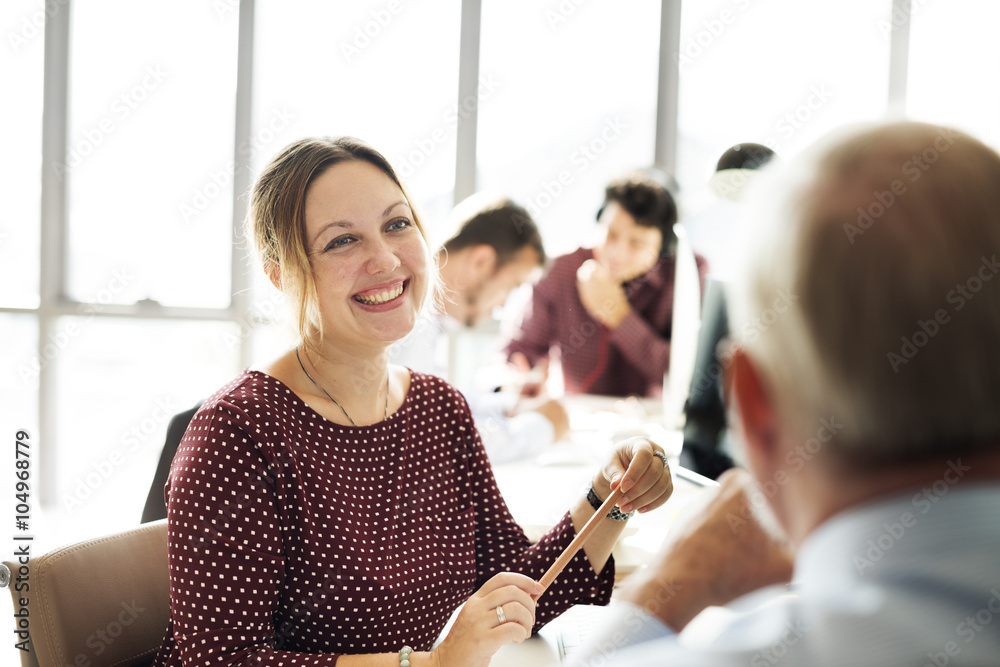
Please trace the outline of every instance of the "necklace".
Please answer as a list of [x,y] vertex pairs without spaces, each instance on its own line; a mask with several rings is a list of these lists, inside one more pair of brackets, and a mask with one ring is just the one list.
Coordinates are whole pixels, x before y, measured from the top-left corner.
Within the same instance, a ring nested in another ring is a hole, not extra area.
[[[298,362],[305,375],[319,390],[341,410],[350,422],[352,426],[358,426],[343,406],[335,399],[309,374],[304,365],[300,355],[298,345],[295,350]],[[388,414],[389,377],[387,368],[386,381],[386,394],[384,412],[384,419],[387,419]]]

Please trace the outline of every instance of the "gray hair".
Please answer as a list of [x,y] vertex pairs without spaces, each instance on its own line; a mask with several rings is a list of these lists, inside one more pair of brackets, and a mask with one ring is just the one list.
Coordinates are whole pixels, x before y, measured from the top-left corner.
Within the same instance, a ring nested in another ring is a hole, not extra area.
[[746,263],[730,291],[730,316],[735,340],[755,360],[774,395],[781,420],[807,435],[823,417],[835,416],[843,427],[830,447],[852,461],[910,461],[922,456],[945,455],[985,444],[1000,433],[1000,155],[967,135],[943,127],[907,122],[856,130],[766,174],[752,196]]

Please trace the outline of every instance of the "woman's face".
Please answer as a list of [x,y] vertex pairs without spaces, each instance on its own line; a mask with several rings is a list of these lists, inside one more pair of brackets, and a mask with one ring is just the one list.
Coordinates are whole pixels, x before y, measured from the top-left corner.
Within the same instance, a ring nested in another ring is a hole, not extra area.
[[313,181],[306,193],[305,202],[306,248],[310,258],[325,335],[340,344],[387,344],[402,338],[412,330],[426,292],[428,251],[403,192],[383,171],[366,161],[348,161],[331,167]]

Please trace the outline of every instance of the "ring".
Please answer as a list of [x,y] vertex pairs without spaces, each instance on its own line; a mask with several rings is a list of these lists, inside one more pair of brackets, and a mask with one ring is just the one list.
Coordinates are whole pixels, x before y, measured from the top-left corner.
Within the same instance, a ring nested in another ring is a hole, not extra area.
[[502,608],[502,604],[496,607],[496,612],[499,623],[503,624],[507,622],[506,616]]
[[660,451],[654,451],[652,455],[660,459],[664,467],[667,467],[667,458],[666,454]]

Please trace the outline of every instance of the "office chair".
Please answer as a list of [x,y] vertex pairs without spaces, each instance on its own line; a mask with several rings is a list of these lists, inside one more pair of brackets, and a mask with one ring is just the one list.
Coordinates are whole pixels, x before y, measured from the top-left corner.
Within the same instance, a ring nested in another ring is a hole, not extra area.
[[[17,591],[20,563],[6,561],[7,574],[0,567],[0,580],[5,573],[14,604],[16,632],[22,597],[27,600],[29,651],[21,651],[21,667],[65,667],[69,665],[82,665],[123,667],[150,664],[156,655],[168,625],[169,611],[169,585],[167,559],[167,522],[163,520],[118,533],[62,547],[30,560],[27,565],[30,589]],[[15,642],[23,641],[23,636],[15,635]]]
[[716,479],[726,470],[734,466],[734,461],[724,447],[727,427],[722,388],[723,376],[723,361],[719,357],[718,343],[728,336],[729,331],[723,282],[709,278],[705,293],[703,315],[690,387],[684,409],[686,418],[683,433],[683,446],[680,458],[681,465],[712,479]]
[[190,422],[202,403],[200,400],[193,408],[177,414],[172,418],[168,425],[165,441],[141,517],[141,524],[167,518],[167,511],[164,498],[164,487],[167,481],[172,462],[184,434]]

